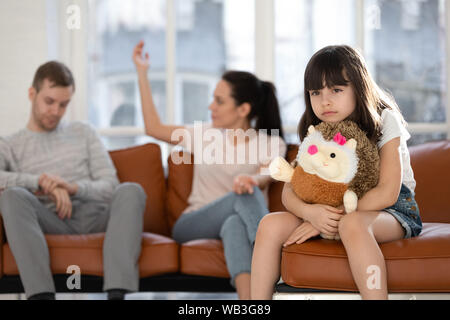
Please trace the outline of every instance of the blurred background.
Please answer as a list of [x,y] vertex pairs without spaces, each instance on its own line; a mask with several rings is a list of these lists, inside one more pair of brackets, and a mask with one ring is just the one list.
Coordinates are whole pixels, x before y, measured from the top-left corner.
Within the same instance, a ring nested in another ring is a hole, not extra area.
[[[140,39],[144,40],[151,59],[149,75],[160,116],[166,124],[190,124],[197,120],[209,121],[208,107],[216,84],[225,70],[235,69],[253,72],[263,79],[274,82],[278,90],[283,121],[288,142],[297,144],[296,126],[304,110],[303,93],[303,75],[305,67],[312,54],[326,45],[337,44],[348,44],[361,50],[377,83],[395,97],[408,124],[412,137],[409,146],[431,141],[450,138],[449,73],[447,44],[450,39],[450,3],[441,0],[172,0],[0,0],[0,135],[9,134],[26,126],[30,109],[27,92],[36,68],[45,61],[55,59],[66,63],[74,73],[77,86],[77,91],[65,119],[87,121],[97,128],[109,150],[123,148],[152,141],[144,133],[137,79],[131,56],[133,48]],[[163,158],[167,158],[169,147],[162,142]]]

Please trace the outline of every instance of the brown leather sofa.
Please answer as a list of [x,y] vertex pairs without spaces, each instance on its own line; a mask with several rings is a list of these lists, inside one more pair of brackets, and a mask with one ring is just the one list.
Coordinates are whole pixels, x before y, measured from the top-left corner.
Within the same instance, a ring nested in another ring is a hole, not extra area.
[[[141,282],[140,291],[232,291],[227,270],[221,241],[216,239],[196,240],[180,245],[170,238],[170,230],[186,206],[191,187],[193,166],[188,164],[176,165],[169,159],[167,178],[164,173],[159,146],[154,143],[122,150],[110,152],[121,182],[129,181],[141,184],[148,196],[142,239],[142,251],[139,262]],[[417,238],[392,242],[381,246],[387,262],[389,287],[391,292],[450,292],[450,168],[450,141],[439,141],[411,148],[411,158],[417,184],[416,195],[424,222],[423,233]],[[282,255],[282,276],[285,283],[290,287],[346,291],[355,291],[356,287],[352,279],[344,248],[340,242],[314,239],[300,245],[294,245],[284,249]],[[101,291],[102,273],[102,247],[104,234],[85,235],[47,235],[52,270],[55,275],[55,284],[59,292],[70,292],[66,285],[67,267],[71,265],[79,265],[82,276],[81,292],[92,292]],[[23,292],[16,264],[6,239],[2,220],[0,215],[0,293],[12,293]],[[281,200],[282,183],[275,183],[270,186],[270,208],[272,212],[284,210]],[[287,159],[292,160],[297,152],[297,147],[292,145],[288,149]],[[191,157],[185,152],[179,156]]]

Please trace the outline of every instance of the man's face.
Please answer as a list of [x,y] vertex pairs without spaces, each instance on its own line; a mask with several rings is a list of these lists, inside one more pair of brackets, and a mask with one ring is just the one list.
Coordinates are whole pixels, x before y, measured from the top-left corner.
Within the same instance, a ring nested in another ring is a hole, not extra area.
[[73,86],[65,87],[55,87],[53,83],[46,79],[45,78],[38,93],[34,87],[29,89],[29,98],[32,104],[31,119],[37,129],[42,132],[48,132],[54,130],[58,125],[65,112],[73,94]]

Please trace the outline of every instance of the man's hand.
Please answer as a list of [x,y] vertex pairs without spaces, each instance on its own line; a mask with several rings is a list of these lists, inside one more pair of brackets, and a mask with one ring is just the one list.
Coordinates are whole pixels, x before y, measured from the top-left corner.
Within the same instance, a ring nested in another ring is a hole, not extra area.
[[57,187],[53,189],[49,196],[52,201],[56,204],[56,211],[58,215],[61,220],[66,219],[64,218],[70,219],[72,214],[72,204],[68,191],[65,189]]
[[39,177],[39,181],[38,183],[40,188],[44,195],[48,195],[52,193],[53,192],[55,188],[62,188],[68,191],[69,195],[74,195],[77,193],[78,189],[78,185],[74,183],[71,184],[65,181],[65,180],[58,176],[44,173]]

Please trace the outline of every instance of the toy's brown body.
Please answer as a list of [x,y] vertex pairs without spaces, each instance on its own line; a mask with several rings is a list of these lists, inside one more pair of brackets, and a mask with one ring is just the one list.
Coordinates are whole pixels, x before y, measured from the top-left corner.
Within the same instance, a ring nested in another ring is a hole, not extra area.
[[301,166],[296,166],[291,182],[291,185],[295,193],[304,201],[311,204],[318,203],[337,207],[343,204],[343,197],[348,188],[348,184],[330,182],[320,178],[316,175],[306,173]]

